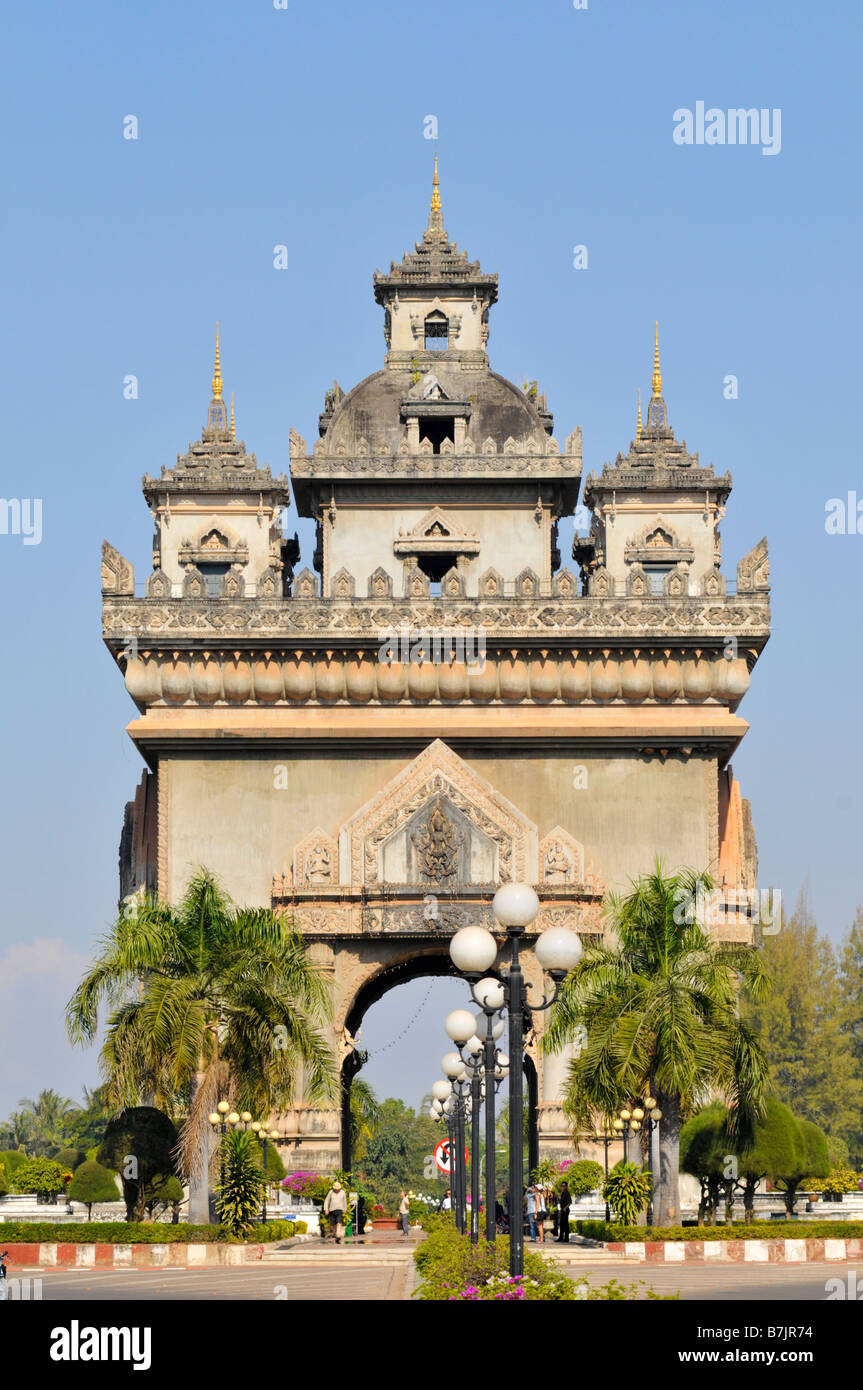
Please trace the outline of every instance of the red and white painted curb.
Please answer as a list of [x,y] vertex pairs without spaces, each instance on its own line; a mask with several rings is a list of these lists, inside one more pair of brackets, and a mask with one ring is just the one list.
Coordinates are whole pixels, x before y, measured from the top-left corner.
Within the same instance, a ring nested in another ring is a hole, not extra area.
[[105,1268],[126,1269],[164,1267],[198,1267],[212,1265],[241,1265],[263,1261],[266,1246],[262,1244],[240,1245],[214,1243],[114,1244],[34,1243],[13,1243],[8,1246],[8,1267],[73,1268]]
[[604,1246],[606,1251],[629,1260],[651,1263],[726,1262],[795,1263],[856,1260],[863,1259],[863,1239],[822,1238],[777,1239],[761,1239],[733,1240],[618,1242],[607,1242]]

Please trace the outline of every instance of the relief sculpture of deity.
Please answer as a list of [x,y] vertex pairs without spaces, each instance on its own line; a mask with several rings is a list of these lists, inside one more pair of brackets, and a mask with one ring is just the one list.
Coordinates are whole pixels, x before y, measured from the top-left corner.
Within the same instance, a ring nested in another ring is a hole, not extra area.
[[464,834],[452,824],[440,804],[436,803],[426,822],[411,834],[411,839],[415,849],[420,873],[422,880],[439,884],[455,877],[458,869],[459,853]]

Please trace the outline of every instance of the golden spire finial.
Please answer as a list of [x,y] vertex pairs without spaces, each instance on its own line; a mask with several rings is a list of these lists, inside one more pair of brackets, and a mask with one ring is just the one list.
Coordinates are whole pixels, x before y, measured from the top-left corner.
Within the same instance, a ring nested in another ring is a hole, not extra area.
[[219,326],[217,321],[216,332],[216,339],[214,371],[212,379],[212,394],[214,399],[222,399],[223,383],[221,374],[220,357]]
[[654,397],[661,397],[662,393],[662,376],[661,371],[658,338],[658,321],[655,322],[655,337],[654,358],[652,382],[652,389]]
[[640,393],[640,389],[639,387],[637,399],[637,417],[636,438],[636,442],[640,441],[642,433],[642,417]]
[[437,156],[437,151],[435,151],[432,195],[431,200],[428,224],[429,230],[443,232],[442,206],[440,192]]
[[232,391],[231,398],[230,431],[232,439],[236,441],[236,438],[234,404],[234,395]]

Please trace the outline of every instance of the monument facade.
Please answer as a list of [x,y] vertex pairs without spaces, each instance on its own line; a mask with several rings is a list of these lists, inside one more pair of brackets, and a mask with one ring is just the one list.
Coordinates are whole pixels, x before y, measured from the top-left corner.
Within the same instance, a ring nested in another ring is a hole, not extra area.
[[[598,934],[602,895],[655,863],[708,869],[727,889],[754,888],[756,869],[752,822],[728,762],[748,727],[737,711],[769,632],[768,559],[764,540],[737,564],[736,586],[722,573],[720,526],[732,485],[677,440],[669,424],[656,343],[652,394],[628,451],[583,482],[591,532],[573,542],[573,568],[561,566],[557,526],[575,511],[582,487],[581,430],[557,441],[545,398],[533,384],[522,390],[492,370],[486,348],[499,282],[451,241],[444,227],[436,167],[428,225],[414,249],[373,280],[386,343],[383,367],[345,393],[336,382],[326,396],[313,448],[290,432],[290,477],[276,476],[239,442],[225,404],[218,349],[207,426],[176,463],[142,483],[155,526],[152,571],[137,594],[131,565],[106,543],[102,560],[103,635],[139,712],[127,728],[147,767],[125,820],[121,849],[121,894],[144,887],[174,902],[198,864],[212,868],[236,903],[284,908],[332,979],[335,1010],[332,1043],[347,1088],[360,1060],[355,1040],[364,1012],[393,985],[422,974],[449,973],[448,938],[462,924],[491,921],[491,898],[499,883],[519,879],[535,885],[543,906],[532,937],[553,924]],[[344,1113],[300,1105],[275,1119],[289,1166],[327,1170],[347,1158]],[[539,1147],[552,1155],[572,1150],[559,1103],[567,1057],[542,1058],[534,1033],[529,1034],[527,1076]],[[280,521],[290,498],[316,528],[315,554],[305,557]],[[752,925],[744,912],[724,930],[749,940]],[[540,994],[539,972],[529,949],[525,967]]]

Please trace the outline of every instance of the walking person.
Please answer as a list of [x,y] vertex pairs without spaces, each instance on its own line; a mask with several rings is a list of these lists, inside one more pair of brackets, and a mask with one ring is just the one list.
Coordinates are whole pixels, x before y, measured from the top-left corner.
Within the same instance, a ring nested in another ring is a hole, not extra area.
[[409,1213],[410,1201],[406,1191],[401,1191],[401,1199],[399,1207],[399,1216],[403,1235],[408,1238],[409,1232]]
[[344,1234],[344,1223],[347,1206],[347,1194],[338,1180],[335,1180],[324,1198],[323,1211],[334,1230],[336,1244],[341,1244]]
[[569,1243],[570,1238],[569,1219],[569,1214],[572,1198],[566,1180],[563,1181],[558,1198],[559,1214],[559,1231],[558,1242],[563,1243]]

